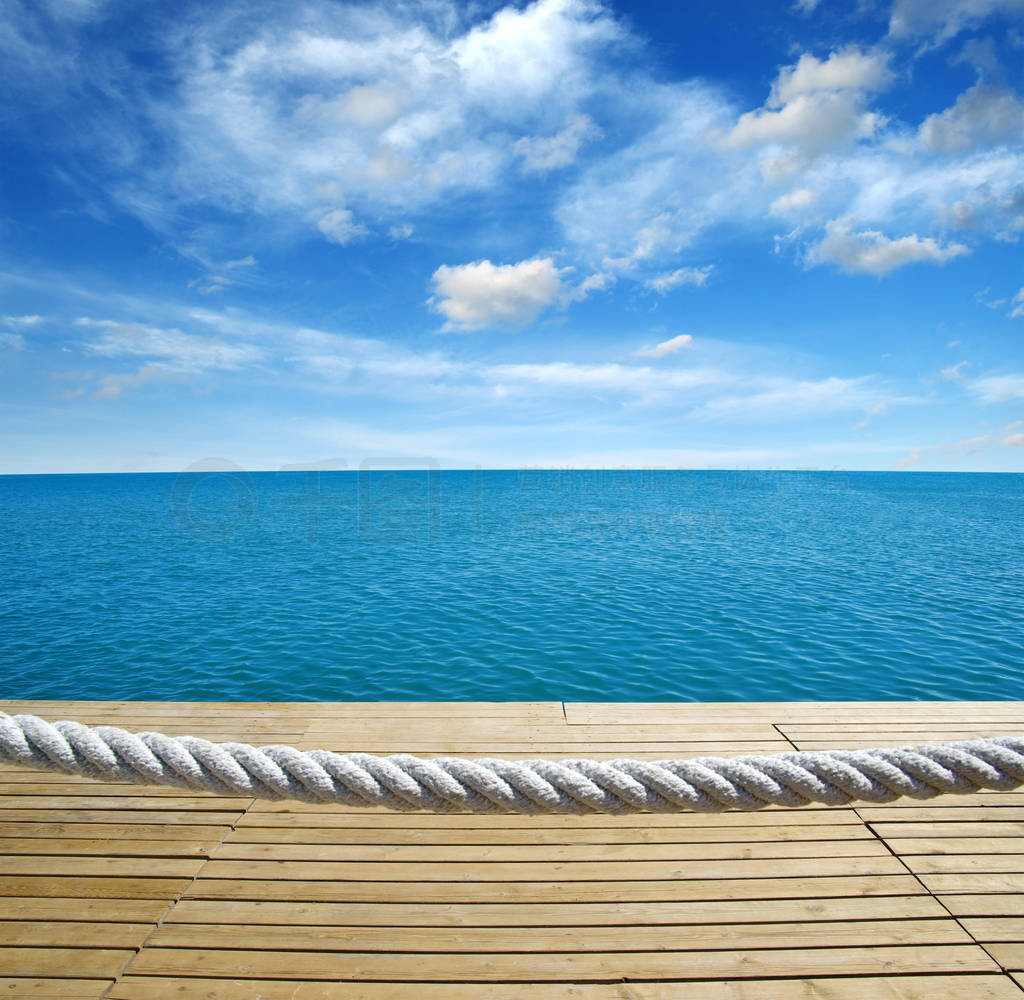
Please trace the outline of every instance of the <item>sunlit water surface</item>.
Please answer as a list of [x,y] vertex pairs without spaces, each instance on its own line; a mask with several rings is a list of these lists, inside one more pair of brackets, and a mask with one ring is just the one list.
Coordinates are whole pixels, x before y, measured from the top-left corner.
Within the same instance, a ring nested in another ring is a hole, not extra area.
[[409,472],[39,476],[0,477],[0,696],[13,698],[217,700],[734,700],[1021,699],[1024,693],[1024,476],[908,473],[597,471]]

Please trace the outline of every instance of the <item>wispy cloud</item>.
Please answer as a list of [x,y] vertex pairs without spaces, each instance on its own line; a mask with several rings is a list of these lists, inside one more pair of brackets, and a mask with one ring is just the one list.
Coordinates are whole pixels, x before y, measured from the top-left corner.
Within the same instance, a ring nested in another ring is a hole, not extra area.
[[0,347],[5,349],[18,351],[24,349],[25,343],[24,337],[19,333],[0,332]]
[[681,334],[650,347],[643,347],[635,352],[638,357],[662,358],[681,351],[691,346],[694,338],[689,334]]
[[660,294],[664,294],[675,288],[686,285],[701,287],[706,284],[713,269],[712,264],[702,267],[683,267],[667,273],[656,275],[645,282],[645,286]]
[[943,0],[937,3],[926,0],[895,0],[891,9],[889,28],[890,35],[898,39],[927,37],[936,43],[945,41],[978,24],[991,14],[1002,12],[1009,14],[1020,13],[1024,8],[1019,0]]
[[997,403],[1009,401],[1015,399],[1024,399],[1024,374],[1009,374],[1003,375],[988,376],[971,380],[968,384],[968,389],[980,398],[983,403]]
[[186,381],[193,377],[216,371],[237,371],[263,359],[266,353],[254,344],[230,343],[183,332],[177,329],[165,329],[143,324],[82,317],[74,321],[75,328],[96,331],[95,336],[82,342],[81,347],[86,354],[114,359],[143,358],[147,360],[138,370],[126,372],[86,373],[85,380],[94,379],[93,396],[97,398],[119,397],[125,390],[139,388],[155,380]]
[[945,381],[955,381],[963,379],[963,370],[971,364],[967,360],[963,360],[951,366],[940,371],[940,378]]
[[36,326],[44,321],[44,317],[33,314],[32,315],[10,316],[2,316],[2,322],[9,327],[19,329],[23,329]]
[[990,443],[991,439],[990,433],[962,440],[921,447],[913,450],[908,455],[896,462],[893,468],[899,470],[918,465],[926,455],[943,455],[947,461],[955,460],[958,455],[976,456],[981,455],[984,446]]
[[768,388],[744,394],[724,395],[709,401],[697,410],[697,415],[708,418],[739,418],[756,419],[769,417],[791,419],[814,413],[823,414],[871,408],[883,401],[884,393],[870,378],[840,378],[835,376],[817,380],[767,379]]
[[602,137],[603,133],[589,116],[584,114],[577,114],[570,117],[564,129],[551,136],[541,137],[522,137],[513,144],[513,151],[523,158],[523,170],[529,172],[546,173],[552,170],[568,166],[574,162],[584,142]]

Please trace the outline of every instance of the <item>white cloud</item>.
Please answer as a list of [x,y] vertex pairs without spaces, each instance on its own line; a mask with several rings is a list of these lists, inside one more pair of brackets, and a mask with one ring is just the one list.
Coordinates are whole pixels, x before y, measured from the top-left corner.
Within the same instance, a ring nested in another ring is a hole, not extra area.
[[[329,238],[346,242],[354,236],[349,218],[329,213],[352,211],[357,217],[381,219],[385,226],[405,221],[410,212],[444,204],[451,194],[494,189],[520,156],[530,169],[545,170],[566,163],[597,127],[579,107],[598,90],[615,88],[604,76],[605,64],[631,42],[625,28],[598,3],[581,0],[537,0],[520,8],[509,6],[472,25],[480,13],[441,5],[321,4],[300,8],[279,5],[260,18],[201,17],[169,52],[181,85],[172,100],[154,101],[145,109],[172,155],[137,162],[117,192],[122,202],[155,225],[170,225],[179,204],[212,203],[240,214],[295,221],[315,212]],[[513,149],[512,135],[531,136]]]
[[881,53],[869,54],[853,48],[832,52],[826,60],[820,60],[807,52],[802,55],[796,64],[782,69],[773,85],[768,102],[769,106],[781,107],[798,96],[821,91],[857,90],[864,91],[878,91],[888,86],[892,79],[887,56]]
[[617,278],[612,274],[600,271],[589,275],[576,286],[568,289],[563,293],[562,302],[567,305],[573,302],[585,300],[592,292],[600,291],[615,284]]
[[742,114],[724,141],[727,148],[743,149],[756,146],[779,145],[790,148],[788,153],[770,155],[762,161],[762,169],[769,180],[783,179],[796,173],[821,154],[856,140],[871,139],[884,122],[883,117],[864,108],[867,93],[886,87],[892,78],[885,57],[851,48],[831,53],[825,61],[805,52],[796,64],[780,69],[764,108]]
[[1013,298],[1011,303],[1014,307],[1008,315],[1012,318],[1019,318],[1024,317],[1024,288],[1023,286]]
[[891,239],[877,231],[852,232],[849,220],[841,219],[827,223],[825,236],[807,253],[807,263],[813,265],[835,262],[846,273],[869,273],[880,277],[898,268],[915,262],[943,263],[969,251],[962,244],[954,243],[942,246],[933,238],[924,238],[914,235]]
[[901,470],[920,463],[922,456],[921,450],[917,450],[910,453],[906,456],[895,463],[893,467],[894,470]]
[[0,332],[0,346],[10,350],[18,351],[23,349],[25,345],[24,337],[19,333],[14,333]]
[[250,254],[240,259],[227,261],[224,265],[225,270],[232,270],[240,268],[245,268],[254,267],[258,264],[256,258]]
[[800,188],[778,197],[771,204],[769,210],[771,215],[779,216],[788,215],[801,212],[813,205],[817,199],[816,193],[807,188]]
[[134,372],[104,375],[98,379],[92,393],[94,398],[115,398],[122,395],[124,391],[139,388],[152,381],[160,379],[181,380],[185,377],[180,371],[159,363],[149,363]]
[[768,162],[768,169],[777,176],[796,171],[807,160],[851,139],[867,139],[874,135],[882,120],[877,114],[864,111],[859,97],[841,93],[825,92],[798,95],[777,110],[765,108],[743,114],[725,140],[726,147],[740,149],[769,144],[785,144],[794,146],[800,158],[775,158]]
[[551,170],[567,166],[574,162],[583,143],[589,139],[599,138],[604,134],[588,115],[578,114],[570,117],[564,129],[554,135],[546,137],[522,137],[513,144],[513,151],[523,158],[523,171],[545,173]]
[[1001,444],[1008,447],[1024,447],[1024,433],[1016,433],[1008,435],[1002,439]]
[[443,329],[468,331],[497,326],[523,326],[533,321],[542,310],[556,301],[562,291],[560,273],[551,258],[536,258],[509,265],[496,265],[487,260],[456,266],[441,265],[432,276],[435,293],[429,304],[447,318]]
[[928,149],[941,153],[957,152],[979,146],[992,146],[1003,142],[1018,143],[1024,140],[1024,101],[1019,100],[1013,91],[979,82],[959,96],[956,102],[944,111],[927,117],[920,127],[920,138]]
[[82,345],[88,353],[114,358],[135,356],[159,359],[164,370],[182,374],[193,374],[215,369],[235,370],[259,360],[265,352],[251,344],[233,344],[201,337],[174,329],[166,329],[135,323],[80,318],[74,322],[76,326],[100,331],[99,337]]
[[702,267],[686,267],[677,269],[673,271],[657,275],[645,281],[644,286],[660,294],[664,294],[673,289],[683,285],[690,285],[701,287],[705,285],[713,269],[713,264]]
[[1024,0],[896,0],[891,11],[889,31],[892,36],[898,38],[909,38],[930,35],[937,42],[948,40],[968,28],[973,27],[992,14],[999,13],[1011,14],[1024,12]]
[[935,450],[942,452],[945,451],[965,451],[971,454],[978,453],[981,447],[990,441],[992,435],[986,434],[979,436],[955,442],[942,444],[935,446]]
[[23,315],[19,316],[3,316],[2,320],[5,325],[16,328],[25,328],[35,326],[43,322],[44,317],[37,315]]
[[638,357],[662,358],[678,352],[691,346],[693,339],[691,334],[683,334],[659,343],[652,347],[644,347],[635,352]]
[[866,427],[870,426],[874,417],[884,415],[888,413],[890,408],[887,403],[882,402],[876,404],[868,409],[863,418],[858,423],[853,426],[855,430],[865,429]]
[[354,220],[352,212],[347,209],[338,208],[327,212],[318,218],[316,224],[317,228],[329,241],[340,245],[344,245],[367,234],[367,228]]
[[986,434],[963,440],[916,448],[892,467],[897,470],[919,464],[925,454],[943,454],[948,460],[952,460],[958,454],[976,455],[981,454],[982,448],[991,441],[991,434]]
[[822,414],[855,409],[868,409],[879,404],[879,391],[870,379],[829,377],[821,380],[766,379],[770,386],[762,391],[724,396],[711,400],[698,410],[698,415],[707,417],[782,418],[805,416],[810,413]]
[[964,360],[940,371],[940,379],[950,381],[961,380],[963,377],[963,369],[969,365],[968,361]]
[[[556,214],[571,242],[584,254],[600,251],[602,267],[650,280],[644,269],[664,266],[711,227],[721,223],[749,233],[763,231],[766,218],[792,219],[800,226],[779,239],[812,261],[832,251],[856,270],[867,268],[877,273],[914,260],[941,262],[967,252],[966,241],[953,242],[927,236],[937,224],[970,229],[973,243],[987,237],[1015,241],[1024,233],[1024,198],[1020,194],[1020,179],[1024,174],[1024,151],[1019,145],[973,146],[941,154],[917,138],[918,124],[886,119],[869,101],[875,92],[899,80],[884,54],[846,48],[822,60],[808,54],[780,71],[765,106],[743,112],[705,83],[649,86],[646,106],[634,108],[635,117],[653,123],[629,146],[588,167],[563,196]],[[833,222],[832,231],[815,234],[819,219],[846,220],[850,232]],[[871,234],[895,232],[912,235],[897,239]]]
[[335,103],[334,114],[339,122],[353,124],[364,129],[381,130],[395,121],[400,117],[404,106],[407,102],[398,90],[387,86],[371,85],[364,85],[351,88]]
[[1024,399],[1024,374],[1010,374],[998,376],[989,376],[973,380],[968,384],[968,388],[980,398],[983,403],[998,403],[1018,399]]

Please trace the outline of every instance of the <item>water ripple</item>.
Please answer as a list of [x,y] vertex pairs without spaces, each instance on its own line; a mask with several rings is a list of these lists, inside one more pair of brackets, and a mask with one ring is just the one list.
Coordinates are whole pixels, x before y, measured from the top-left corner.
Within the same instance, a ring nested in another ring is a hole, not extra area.
[[[19,698],[218,700],[746,700],[1019,699],[1024,697],[1024,476],[1004,475],[523,471],[476,473],[321,473],[310,495],[305,473],[266,473],[199,480],[164,475],[0,477],[0,654],[3,696]],[[311,507],[293,500],[312,495],[322,501]]]

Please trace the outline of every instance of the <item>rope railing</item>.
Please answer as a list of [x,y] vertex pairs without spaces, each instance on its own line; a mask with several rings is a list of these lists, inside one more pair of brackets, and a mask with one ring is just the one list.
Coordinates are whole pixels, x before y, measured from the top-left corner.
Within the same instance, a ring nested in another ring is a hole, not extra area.
[[71,721],[47,722],[35,716],[0,713],[0,762],[102,780],[176,787],[219,794],[413,811],[491,813],[556,814],[753,810],[769,806],[844,805],[858,801],[885,803],[904,796],[926,800],[942,794],[968,794],[984,789],[1011,790],[1024,784],[1024,738],[1004,737],[891,749],[839,750],[653,761],[571,759],[562,761],[441,758],[425,759],[403,754],[384,757],[279,746],[256,747],[237,742],[215,743],[194,736],[170,736],[154,732],[133,733],[111,726],[90,727]]

